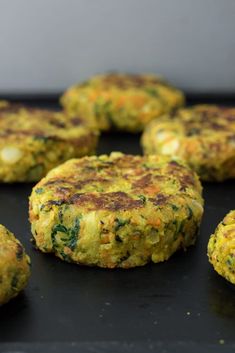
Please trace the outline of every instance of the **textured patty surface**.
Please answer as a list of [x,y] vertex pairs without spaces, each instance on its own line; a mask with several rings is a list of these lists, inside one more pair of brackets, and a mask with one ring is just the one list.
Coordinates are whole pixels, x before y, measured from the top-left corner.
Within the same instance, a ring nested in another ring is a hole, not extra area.
[[235,210],[228,213],[223,220],[217,227],[214,234],[211,235],[208,245],[208,255],[210,263],[211,263],[216,271],[222,276],[235,285]]
[[174,113],[165,115],[159,119],[152,121],[146,128],[142,137],[142,145],[146,154],[161,153],[179,157],[187,161],[192,168],[198,173],[202,180],[211,181],[220,181],[235,177],[235,108],[226,108],[210,105],[200,105],[190,108],[181,109]]
[[0,225],[0,305],[4,304],[17,295],[26,285],[28,281],[30,274],[30,261],[29,257],[25,254],[25,250],[19,241],[15,238],[13,234],[7,230],[4,226]]
[[81,264],[112,268],[117,267],[128,268],[143,265],[151,261],[158,262],[168,259],[177,249],[194,244],[203,212],[203,201],[201,195],[201,185],[195,173],[180,161],[163,156],[131,156],[116,152],[109,155],[87,157],[71,160],[54,169],[34,187],[30,200],[30,218],[33,236],[37,247],[44,252],[52,252],[64,260]]
[[73,157],[80,157],[94,152],[97,143],[98,135],[97,131],[91,131],[81,119],[74,117],[68,117],[64,113],[28,108],[2,101],[0,101],[0,182],[11,182],[38,181],[51,169],[61,163]]
[[69,113],[76,114],[82,114],[93,126],[93,124],[102,130],[108,130],[112,128],[134,132],[142,131],[145,125],[151,120],[160,115],[184,104],[184,96],[182,92],[169,85],[166,81],[159,77],[153,75],[109,74],[104,75],[98,75],[83,83],[69,88],[61,98],[61,102],[63,106]]

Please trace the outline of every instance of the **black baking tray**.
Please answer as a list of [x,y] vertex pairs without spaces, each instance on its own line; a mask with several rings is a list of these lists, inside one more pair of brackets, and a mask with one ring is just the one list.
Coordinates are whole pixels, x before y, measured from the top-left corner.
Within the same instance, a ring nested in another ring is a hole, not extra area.
[[[32,260],[32,274],[28,287],[16,298],[0,308],[0,352],[76,352],[80,353],[93,352],[131,352],[140,353],[155,352],[168,353],[231,352],[235,351],[235,288],[216,274],[208,262],[206,253],[208,238],[224,215],[231,209],[235,208],[235,180],[222,183],[209,183],[204,185],[205,211],[199,237],[195,246],[175,254],[166,262],[128,270],[108,270],[96,268],[89,268],[63,262],[53,256],[44,254],[34,249],[30,242],[31,235],[28,219],[28,198],[32,188],[31,184],[0,185],[0,221],[16,234],[25,246]],[[136,154],[141,152],[138,135],[112,133],[102,135],[98,153],[108,153],[113,150]],[[58,107],[54,99],[31,99],[25,102],[31,105],[53,108]],[[220,99],[208,97],[209,102],[219,102],[224,105],[235,103],[232,97]],[[190,103],[198,103],[198,97],[192,97]]]

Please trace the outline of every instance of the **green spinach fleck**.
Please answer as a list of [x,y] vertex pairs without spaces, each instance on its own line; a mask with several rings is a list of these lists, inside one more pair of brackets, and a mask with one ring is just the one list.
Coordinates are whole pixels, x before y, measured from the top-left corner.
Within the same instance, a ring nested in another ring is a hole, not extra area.
[[143,202],[144,205],[146,202],[146,197],[143,195],[138,195],[139,199]]
[[123,220],[119,218],[116,218],[115,221],[116,225],[115,223],[115,231],[117,231],[122,227],[129,223],[129,220]]
[[44,190],[43,188],[37,188],[36,190],[35,188],[35,193],[40,194],[41,194],[45,191]]
[[188,214],[188,218],[189,220],[192,219],[193,215],[193,213],[192,209],[188,206],[187,207],[189,216]]
[[171,204],[171,206],[173,210],[174,211],[178,211],[179,209],[179,207],[174,204]]
[[145,92],[149,95],[155,97],[159,96],[158,95],[158,93],[156,89],[151,87],[147,87],[146,89],[145,87]]
[[61,223],[54,226],[51,233],[51,237],[53,246],[55,248],[57,247],[56,236],[58,232],[63,233],[64,233],[65,236],[61,237],[61,241],[65,244],[63,245],[66,246],[73,250],[75,249],[78,239],[78,237],[80,229],[80,217],[77,217],[73,226],[73,227],[68,228],[62,224]]

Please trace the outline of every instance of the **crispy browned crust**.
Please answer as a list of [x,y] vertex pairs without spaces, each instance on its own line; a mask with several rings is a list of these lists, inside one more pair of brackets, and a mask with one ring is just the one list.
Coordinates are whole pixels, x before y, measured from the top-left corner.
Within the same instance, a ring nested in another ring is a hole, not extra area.
[[[66,179],[63,172],[55,177],[50,177],[41,181],[40,186],[50,191],[54,198],[46,203],[47,207],[52,205],[73,204],[80,207],[87,207],[91,210],[97,210],[101,209],[115,211],[123,209],[124,210],[143,207],[145,203],[142,199],[135,199],[135,195],[139,195],[147,191],[149,197],[149,201],[156,205],[163,205],[168,202],[170,196],[159,193],[156,194],[169,179],[177,180],[179,192],[183,192],[190,188],[198,188],[198,181],[192,171],[176,161],[171,160],[165,164],[163,170],[159,167],[148,167],[145,163],[145,159],[139,156],[124,155],[114,160],[104,161],[97,159],[84,158],[79,160],[74,160],[69,169]],[[129,192],[120,191],[116,192],[106,192],[98,193],[95,191],[84,191],[91,185],[97,186],[97,188],[102,187],[104,191],[110,187],[116,178],[123,180],[129,184]],[[129,170],[133,170],[131,174],[127,174]]]
[[[36,138],[49,138],[55,140],[61,140],[61,137],[59,136],[59,132],[65,129],[70,129],[78,127],[86,127],[86,122],[81,117],[75,116],[66,116],[66,114],[62,112],[50,111],[50,110],[27,107],[20,104],[8,103],[5,107],[0,105],[0,124],[1,128],[0,135],[2,137],[8,137],[14,135],[20,137],[25,137],[32,136]],[[13,119],[17,120],[18,115],[20,117],[24,116],[24,121],[27,122],[27,126],[22,125],[18,125],[12,126]],[[83,141],[80,142],[85,142],[83,136]],[[76,140],[74,138],[74,143]]]

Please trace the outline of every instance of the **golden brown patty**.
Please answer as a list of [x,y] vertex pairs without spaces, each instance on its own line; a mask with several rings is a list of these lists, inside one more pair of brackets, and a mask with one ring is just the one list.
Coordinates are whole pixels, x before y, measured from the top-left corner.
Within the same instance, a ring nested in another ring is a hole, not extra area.
[[76,116],[68,117],[65,113],[29,108],[0,101],[0,182],[13,182],[38,181],[51,169],[61,163],[73,157],[78,157],[93,153],[96,147],[98,136],[97,131],[93,131],[85,125],[87,124]]
[[223,220],[217,227],[214,234],[211,235],[208,245],[208,256],[210,262],[218,273],[232,283],[235,284],[235,210],[229,212]]
[[196,174],[178,159],[173,159],[163,156],[150,156],[146,157],[127,155],[115,152],[110,155],[95,156],[71,160],[53,170],[34,187],[30,200],[30,218],[33,236],[37,247],[44,252],[51,252],[62,259],[68,261],[86,265],[93,265],[110,268],[118,267],[127,268],[143,265],[150,261],[159,262],[168,259],[177,249],[194,244],[201,220],[203,209],[203,201],[201,195],[201,186]]
[[71,114],[80,114],[86,118],[92,126],[94,125],[103,130],[108,130],[112,128],[133,132],[137,132],[142,131],[145,125],[150,121],[160,115],[184,104],[184,96],[182,92],[174,88],[163,79],[157,76],[148,74],[137,75],[125,74],[105,74],[92,77],[90,80],[72,87],[67,90],[61,98],[61,102],[64,108]]
[[145,154],[159,153],[173,156],[177,156],[185,160],[198,174],[202,180],[213,181],[213,180],[220,181],[235,177],[235,108],[224,108],[212,105],[198,105],[191,108],[187,108],[181,109],[174,113],[165,115],[160,118],[153,121],[146,127],[142,137],[142,143]]
[[28,281],[30,274],[30,261],[29,257],[25,254],[25,250],[19,241],[15,238],[13,234],[7,230],[4,226],[0,225],[0,305],[4,304],[17,295],[26,285]]

